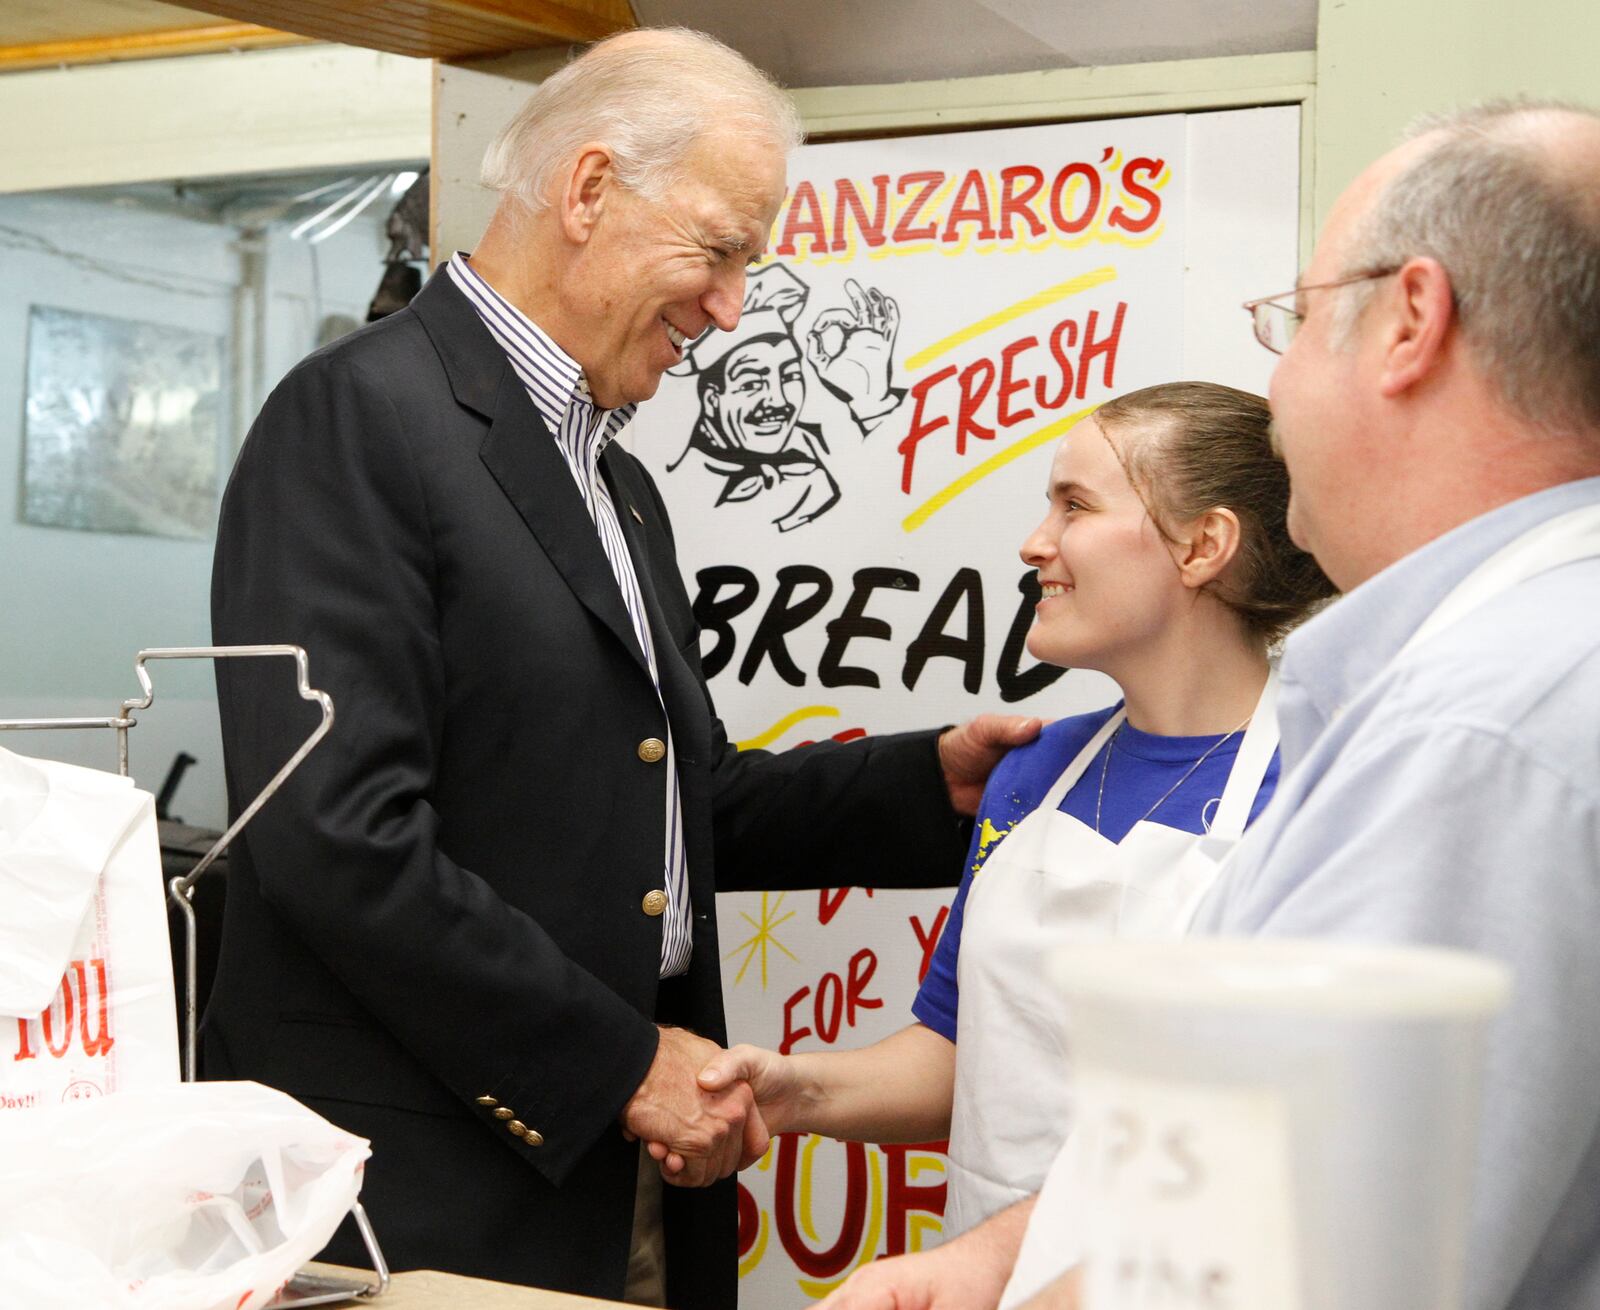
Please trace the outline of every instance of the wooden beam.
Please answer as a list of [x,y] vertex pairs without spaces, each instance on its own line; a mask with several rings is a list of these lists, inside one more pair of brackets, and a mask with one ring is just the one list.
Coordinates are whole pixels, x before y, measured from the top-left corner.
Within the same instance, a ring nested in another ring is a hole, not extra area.
[[416,57],[455,58],[493,54],[548,45],[590,42],[636,25],[629,0],[199,0],[195,7],[236,20],[260,23],[312,37]]
[[221,52],[230,50],[268,48],[307,43],[308,37],[241,22],[227,22],[200,26],[16,45],[0,45],[0,72],[14,72],[31,69]]

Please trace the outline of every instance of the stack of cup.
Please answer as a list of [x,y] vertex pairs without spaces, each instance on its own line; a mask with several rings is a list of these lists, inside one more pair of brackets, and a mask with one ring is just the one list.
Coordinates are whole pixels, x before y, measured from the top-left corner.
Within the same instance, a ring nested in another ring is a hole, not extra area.
[[1054,967],[1071,1015],[1075,1069],[1073,1228],[1061,1240],[1081,1245],[1086,1310],[1459,1310],[1487,1027],[1508,996],[1509,974],[1494,962],[1457,952],[1279,940],[1192,940],[1167,943],[1111,943],[1063,949]]

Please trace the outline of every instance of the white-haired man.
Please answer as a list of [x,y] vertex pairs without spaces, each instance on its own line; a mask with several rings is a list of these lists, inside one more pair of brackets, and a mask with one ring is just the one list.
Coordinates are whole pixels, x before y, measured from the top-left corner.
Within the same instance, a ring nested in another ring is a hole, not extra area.
[[[783,93],[733,52],[695,33],[637,32],[606,41],[545,82],[488,154],[485,177],[504,194],[480,245],[436,274],[411,307],[304,360],[270,397],[242,452],[224,501],[213,582],[213,628],[220,643],[299,642],[339,711],[337,728],[235,846],[221,964],[206,1022],[206,1075],[253,1078],[284,1088],[374,1143],[363,1197],[392,1263],[685,1306],[733,1305],[737,1222],[732,1183],[661,1199],[659,1174],[634,1137],[671,1149],[675,1181],[711,1183],[766,1147],[747,1088],[709,1095],[693,1079],[723,1033],[712,868],[723,886],[910,885],[953,878],[963,851],[954,804],[970,810],[992,759],[1038,724],[1015,719],[775,756],[735,753],[711,707],[664,507],[647,474],[611,440],[700,332],[738,323],[748,263],[760,253],[781,200],[798,121]],[[302,729],[259,671],[224,666],[218,680],[231,801],[237,808],[285,758]],[[329,1255],[355,1261],[362,1248],[346,1234]]]
[[[1363,173],[1337,203],[1298,289],[1251,305],[1262,343],[1285,354],[1270,387],[1278,437],[1291,477],[1290,529],[1347,595],[1288,640],[1280,701],[1285,781],[1196,923],[1199,932],[1439,944],[1487,952],[1513,967],[1513,1002],[1492,1031],[1464,1310],[1590,1310],[1600,1303],[1600,1034],[1592,1009],[1600,984],[1600,488],[1600,114],[1558,106],[1512,105],[1472,110],[1430,123]],[[1057,1169],[1042,1193],[936,1252],[862,1270],[829,1304],[842,1310],[1078,1303],[1071,1215],[1078,1205],[1069,1167]]]

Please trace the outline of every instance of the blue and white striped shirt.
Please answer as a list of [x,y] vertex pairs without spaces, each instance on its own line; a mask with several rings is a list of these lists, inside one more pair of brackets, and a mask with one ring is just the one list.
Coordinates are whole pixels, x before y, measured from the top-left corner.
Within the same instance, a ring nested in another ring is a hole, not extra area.
[[[660,698],[660,676],[639,583],[609,490],[600,474],[599,460],[606,447],[632,418],[636,405],[607,411],[594,406],[581,366],[471,267],[466,253],[457,251],[447,265],[452,281],[464,293],[502,349],[550,432],[572,474],[617,581],[637,639]],[[666,831],[664,877],[667,905],[664,913],[660,977],[686,972],[693,947],[680,787],[670,722],[666,732]]]

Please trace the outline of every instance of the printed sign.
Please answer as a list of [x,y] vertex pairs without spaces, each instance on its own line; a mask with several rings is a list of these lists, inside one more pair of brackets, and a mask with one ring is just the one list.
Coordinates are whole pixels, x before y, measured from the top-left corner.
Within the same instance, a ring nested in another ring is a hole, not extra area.
[[[1062,438],[1112,395],[1183,376],[1187,130],[1183,115],[830,144],[797,151],[766,261],[751,273],[739,327],[701,337],[634,421],[630,445],[649,466],[668,503],[701,629],[704,666],[719,712],[742,747],[785,749],[803,742],[954,723],[986,709],[1057,717],[1112,703],[1117,691],[1103,677],[1037,664],[1023,647],[1039,588],[1017,550],[1043,514],[1050,457]],[[722,896],[719,916],[732,1038],[790,1051],[827,1051],[866,1045],[911,1023],[909,1004],[946,919],[950,892],[856,891]],[[776,1307],[823,1296],[865,1261],[933,1243],[944,1211],[943,1144],[884,1148],[786,1138],[741,1179],[740,1249],[745,1304]],[[960,870],[929,869],[929,883],[952,880]]]
[[1087,1069],[1077,1078],[1079,1192],[1095,1199],[1085,1210],[1083,1302],[1086,1310],[1296,1310],[1301,1304],[1295,1251],[1287,1114],[1281,1098],[1269,1090],[1176,1084]]

